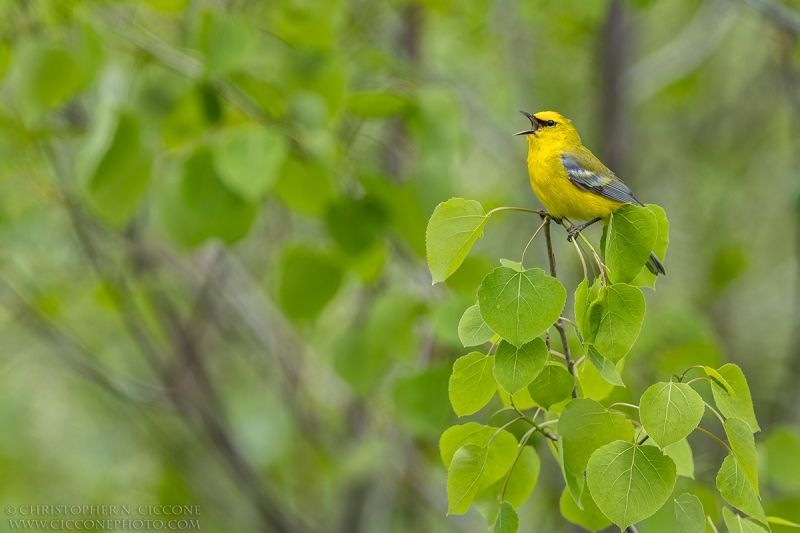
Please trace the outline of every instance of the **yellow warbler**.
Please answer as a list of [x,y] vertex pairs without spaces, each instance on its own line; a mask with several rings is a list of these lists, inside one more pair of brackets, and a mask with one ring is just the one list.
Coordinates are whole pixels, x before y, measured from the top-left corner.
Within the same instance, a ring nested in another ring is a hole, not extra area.
[[[521,111],[531,121],[531,128],[515,135],[526,135],[528,142],[528,155],[527,162],[531,185],[534,192],[552,217],[557,220],[572,218],[587,222],[568,228],[570,238],[593,223],[604,220],[627,204],[642,205],[633,195],[629,187],[582,145],[579,134],[569,119],[556,112],[548,111],[532,114]],[[652,252],[645,266],[654,274],[666,274],[665,268],[657,256]]]

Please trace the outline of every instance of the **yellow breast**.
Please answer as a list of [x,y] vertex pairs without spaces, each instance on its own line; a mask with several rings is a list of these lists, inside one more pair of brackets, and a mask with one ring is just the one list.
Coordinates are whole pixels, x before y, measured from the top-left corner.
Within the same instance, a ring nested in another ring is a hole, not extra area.
[[557,218],[568,218],[578,220],[590,220],[596,218],[604,218],[620,209],[625,204],[604,198],[598,195],[580,189],[571,182],[561,162],[560,155],[556,153],[547,154],[540,150],[528,152],[528,168],[532,189],[547,211]]

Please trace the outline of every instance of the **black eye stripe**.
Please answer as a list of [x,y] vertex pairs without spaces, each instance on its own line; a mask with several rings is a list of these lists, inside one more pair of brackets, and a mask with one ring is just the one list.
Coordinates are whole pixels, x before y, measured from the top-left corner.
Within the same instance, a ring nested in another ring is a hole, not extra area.
[[547,126],[555,126],[556,122],[552,120],[548,120],[547,122]]

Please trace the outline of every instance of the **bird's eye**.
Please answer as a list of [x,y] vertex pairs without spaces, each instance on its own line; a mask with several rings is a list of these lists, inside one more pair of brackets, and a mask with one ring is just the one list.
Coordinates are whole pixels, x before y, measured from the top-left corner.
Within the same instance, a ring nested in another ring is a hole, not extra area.
[[556,122],[552,120],[548,120],[547,122],[547,126],[551,126],[549,127],[555,126]]

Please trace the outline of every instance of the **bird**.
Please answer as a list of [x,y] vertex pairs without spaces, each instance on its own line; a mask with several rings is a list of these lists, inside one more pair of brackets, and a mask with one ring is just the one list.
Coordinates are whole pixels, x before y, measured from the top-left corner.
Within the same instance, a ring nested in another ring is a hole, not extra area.
[[[629,204],[644,207],[635,197],[630,188],[598,159],[591,151],[582,144],[579,133],[568,118],[554,111],[545,111],[534,114],[519,111],[530,120],[531,128],[514,134],[527,137],[528,143],[527,165],[532,189],[551,217],[557,221],[567,218],[586,221],[582,224],[572,225],[568,230],[568,239],[572,240],[578,232],[599,221],[607,222],[610,215]],[[655,253],[651,252],[646,264],[649,271],[655,275],[666,274],[666,269]]]

